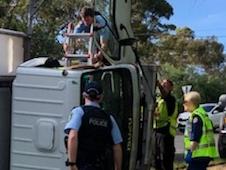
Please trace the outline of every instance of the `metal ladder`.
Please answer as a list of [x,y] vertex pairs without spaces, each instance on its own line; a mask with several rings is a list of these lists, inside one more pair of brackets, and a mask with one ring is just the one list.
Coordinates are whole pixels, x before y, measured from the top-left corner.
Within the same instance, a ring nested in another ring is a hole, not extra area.
[[[77,64],[84,63],[88,65],[92,65],[91,54],[93,54],[94,50],[93,49],[93,38],[94,34],[93,29],[93,23],[90,27],[90,32],[88,33],[69,33],[65,36],[67,36],[69,40],[68,46],[69,45],[70,50],[67,51],[64,56],[66,60],[66,66],[69,66],[67,67]],[[79,43],[83,43],[84,47],[88,50],[85,52],[81,49],[78,48],[76,52],[74,47],[78,46],[78,42],[75,41],[78,40],[84,41]],[[86,46],[86,44],[88,41],[88,46]]]

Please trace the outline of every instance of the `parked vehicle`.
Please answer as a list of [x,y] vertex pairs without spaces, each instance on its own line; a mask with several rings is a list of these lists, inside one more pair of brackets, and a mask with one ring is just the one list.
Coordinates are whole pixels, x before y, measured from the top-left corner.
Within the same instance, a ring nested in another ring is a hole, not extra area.
[[188,112],[182,112],[181,114],[180,112],[177,120],[178,124],[178,129],[182,132],[183,132],[186,124],[186,122],[189,118],[189,114],[191,113]]
[[[207,113],[209,117],[212,120],[213,126],[216,130],[219,127],[221,118],[223,116],[224,112],[220,110],[220,109],[217,103],[204,103],[206,104],[201,104],[201,105]],[[187,119],[188,121],[189,116],[189,112],[183,112],[181,113],[180,113],[177,120],[178,122],[178,127],[180,131],[183,131],[185,127],[186,123]]]
[[225,114],[225,111],[221,110],[217,104],[214,108],[212,108],[210,112],[207,112],[210,119],[212,120],[213,126],[215,129],[219,128],[222,116]]
[[209,113],[215,110],[215,108],[219,107],[218,106],[217,103],[203,103],[205,104],[201,104],[201,105],[207,113]]

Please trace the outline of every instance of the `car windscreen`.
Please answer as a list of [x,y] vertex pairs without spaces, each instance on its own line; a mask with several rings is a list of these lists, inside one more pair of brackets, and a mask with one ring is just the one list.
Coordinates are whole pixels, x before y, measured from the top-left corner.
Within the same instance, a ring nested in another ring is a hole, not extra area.
[[207,106],[203,106],[204,110],[207,112],[209,112],[213,109],[214,105],[209,106],[211,105]]

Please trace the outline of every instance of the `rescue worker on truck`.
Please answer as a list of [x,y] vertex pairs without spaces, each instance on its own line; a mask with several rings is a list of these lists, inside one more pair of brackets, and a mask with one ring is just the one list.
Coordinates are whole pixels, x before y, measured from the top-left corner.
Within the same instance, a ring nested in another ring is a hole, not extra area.
[[[111,169],[114,165],[114,170],[121,170],[122,158],[122,150],[121,146],[122,140],[121,134],[118,126],[115,120],[112,116],[101,109],[99,104],[101,101],[103,96],[102,95],[103,91],[101,86],[97,81],[92,81],[86,84],[83,94],[85,101],[85,105],[79,106],[72,110],[72,115],[70,121],[66,124],[65,129],[65,133],[68,134],[68,144],[67,148],[68,156],[68,160],[66,163],[70,170],[104,170]],[[108,161],[108,155],[110,149],[114,152],[112,156],[114,160],[114,164],[109,169],[109,165],[105,165]]]
[[173,89],[173,83],[170,79],[166,79],[161,82],[157,81],[157,85],[160,91],[161,95],[157,99],[156,105],[157,104],[154,114],[154,122],[153,127],[154,131],[153,135],[154,135],[152,139],[153,139],[153,166],[158,170],[173,170],[173,165],[175,153],[174,140],[174,138],[176,134],[176,129],[178,112],[177,105],[175,97],[170,93]]
[[190,112],[190,116],[185,128],[184,136],[185,156],[185,160],[188,164],[188,170],[206,170],[207,167],[210,161],[214,158],[218,157],[218,153],[215,146],[215,141],[214,136],[213,127],[212,123],[204,109],[199,105],[201,100],[200,94],[196,91],[192,91],[184,95],[184,103],[183,103],[185,111]]
[[[109,37],[109,32],[106,26],[107,25],[107,21],[102,18],[101,16],[97,15],[93,8],[86,6],[82,8],[80,12],[80,20],[78,24],[74,27],[74,33],[89,33],[90,31],[90,27],[93,23],[94,25],[94,19],[95,21],[94,29],[96,36],[96,37],[99,42],[101,49],[105,51],[107,50],[107,48]],[[102,51],[98,51],[94,54],[90,54],[92,59],[92,63],[94,64],[98,62],[103,60],[103,56],[101,52]],[[68,45],[68,39],[66,39],[66,40],[63,47],[66,54],[69,48]]]

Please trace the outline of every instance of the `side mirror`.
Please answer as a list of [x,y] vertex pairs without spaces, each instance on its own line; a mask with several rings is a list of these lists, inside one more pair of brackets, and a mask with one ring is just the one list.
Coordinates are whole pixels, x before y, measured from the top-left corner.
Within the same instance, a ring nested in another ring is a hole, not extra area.
[[127,39],[123,39],[119,40],[119,44],[122,46],[130,46],[134,44],[137,40],[138,39],[132,38],[125,38]]
[[213,114],[216,114],[220,112],[216,110],[215,110],[214,109]]

